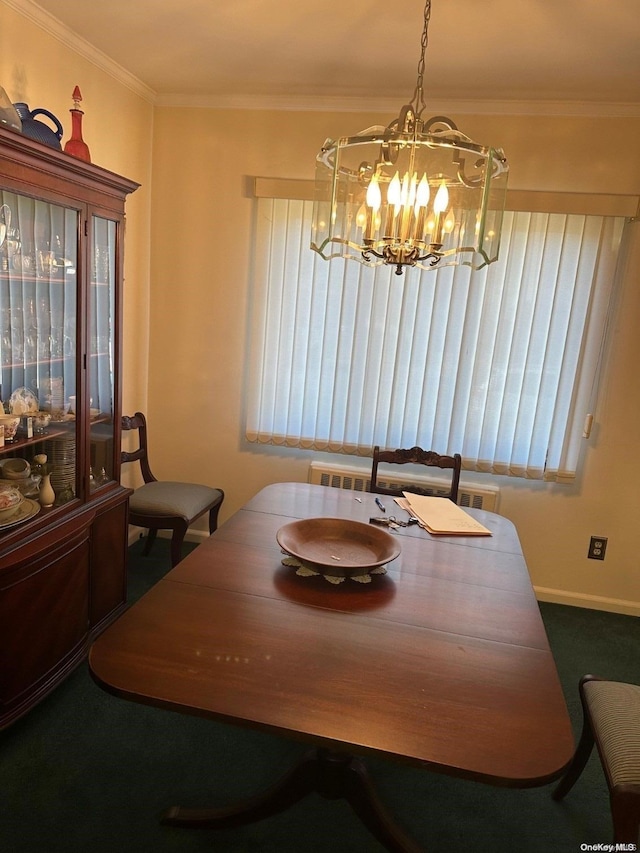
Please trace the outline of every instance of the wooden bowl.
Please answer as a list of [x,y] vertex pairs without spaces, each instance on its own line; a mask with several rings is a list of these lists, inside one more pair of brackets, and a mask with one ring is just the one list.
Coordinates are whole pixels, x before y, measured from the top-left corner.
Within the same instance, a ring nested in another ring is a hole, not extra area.
[[276,534],[277,542],[285,553],[324,573],[339,576],[348,576],[362,574],[373,568],[386,564],[399,556],[401,549],[396,539],[386,531],[365,523],[337,518],[311,518],[288,523],[279,529]]

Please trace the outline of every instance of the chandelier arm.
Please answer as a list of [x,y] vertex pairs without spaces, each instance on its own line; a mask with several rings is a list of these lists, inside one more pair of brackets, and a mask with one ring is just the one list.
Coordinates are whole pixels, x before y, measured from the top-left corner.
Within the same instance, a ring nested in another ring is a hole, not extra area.
[[442,253],[435,251],[431,251],[421,254],[418,246],[408,250],[403,248],[385,245],[380,252],[369,246],[361,252],[362,258],[370,264],[372,255],[384,261],[387,265],[396,265],[395,275],[402,275],[404,266],[414,267],[417,263],[429,260],[430,267],[435,267],[442,258]]

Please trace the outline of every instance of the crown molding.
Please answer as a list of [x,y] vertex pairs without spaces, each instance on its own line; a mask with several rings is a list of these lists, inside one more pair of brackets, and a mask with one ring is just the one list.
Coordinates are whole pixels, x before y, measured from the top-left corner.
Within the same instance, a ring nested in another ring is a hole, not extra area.
[[[355,97],[275,95],[246,95],[230,94],[198,95],[161,94],[156,97],[155,106],[248,111],[252,110],[326,112],[348,112],[355,113],[384,112],[396,115],[401,104],[400,99],[385,98]],[[429,100],[427,106],[429,115],[443,114],[553,116],[615,118],[640,117],[640,104],[568,101],[482,100]]]
[[150,103],[156,103],[156,93],[144,83],[53,16],[31,0],[1,0],[1,2],[26,18],[63,44],[138,95]]
[[[231,110],[265,110],[274,111],[376,113],[382,112],[396,115],[401,104],[401,98],[311,95],[261,95],[225,94],[209,95],[159,94],[31,0],[0,0],[4,4],[26,18],[142,98],[155,106]],[[429,115],[444,114],[550,116],[613,118],[640,118],[640,104],[549,100],[501,100],[445,99],[428,101]]]

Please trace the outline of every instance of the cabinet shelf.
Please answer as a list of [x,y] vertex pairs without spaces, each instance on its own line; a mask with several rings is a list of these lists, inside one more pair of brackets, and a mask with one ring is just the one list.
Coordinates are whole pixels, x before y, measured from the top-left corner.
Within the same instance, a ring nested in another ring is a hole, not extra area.
[[0,447],[0,457],[11,455],[19,455],[22,450],[28,447],[32,447],[40,444],[46,441],[60,437],[67,437],[70,433],[63,428],[47,428],[45,433],[35,435],[31,438],[22,437],[18,437],[12,441],[6,441],[3,447]]

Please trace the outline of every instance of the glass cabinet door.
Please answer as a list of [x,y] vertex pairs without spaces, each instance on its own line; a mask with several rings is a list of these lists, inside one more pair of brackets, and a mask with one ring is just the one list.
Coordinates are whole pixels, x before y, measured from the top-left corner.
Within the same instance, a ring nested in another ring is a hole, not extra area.
[[[29,500],[21,504],[22,512],[40,511],[39,492],[42,475],[48,474],[55,493],[55,503],[59,505],[72,499],[78,492],[77,470],[76,389],[77,376],[77,279],[79,210],[6,191],[0,191],[0,397],[4,409],[0,416],[0,434],[0,482],[17,487]],[[13,523],[10,517],[4,524],[0,518],[0,529]]]
[[117,222],[96,215],[92,216],[91,241],[92,266],[89,293],[89,407],[90,423],[90,487],[92,491],[117,478],[113,469],[114,459],[115,378],[116,370],[114,346],[115,320],[116,269],[117,257],[116,248]]

